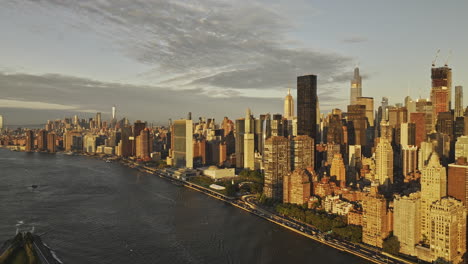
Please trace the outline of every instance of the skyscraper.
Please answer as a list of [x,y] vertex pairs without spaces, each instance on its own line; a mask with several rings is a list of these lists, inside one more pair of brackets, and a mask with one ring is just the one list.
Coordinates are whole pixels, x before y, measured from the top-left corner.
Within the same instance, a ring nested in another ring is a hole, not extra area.
[[375,153],[376,159],[376,176],[379,181],[379,184],[393,183],[393,157],[394,157],[393,153],[393,149],[388,139],[384,138],[380,138],[380,142],[377,145]]
[[[431,73],[432,89],[437,88],[442,91],[442,87],[446,87],[446,95],[444,95],[444,98],[440,97],[438,101],[442,104],[446,105],[447,109],[451,109],[451,100],[452,78],[452,74],[451,67],[450,69],[447,65],[443,66],[445,67],[431,68]],[[434,104],[434,108],[438,108],[435,106]],[[442,112],[445,112],[449,110],[446,110]]]
[[336,180],[340,182],[340,185],[344,187],[346,183],[346,171],[343,159],[341,153],[336,153],[338,154],[334,154],[331,164],[330,171],[330,176],[335,177],[336,177]]
[[297,76],[297,109],[298,135],[307,135],[316,140],[317,106],[318,102],[317,91],[317,76],[315,75]]
[[236,119],[235,124],[235,147],[236,167],[239,168],[243,168],[244,166],[244,144],[245,124],[245,120],[246,119],[242,118],[240,119]]
[[357,97],[356,102],[356,104],[361,105],[365,105],[365,115],[369,124],[369,126],[373,127],[374,125],[374,101],[373,97]]
[[364,105],[348,105],[347,122],[348,120],[348,135],[349,141],[348,141],[350,145],[357,145],[366,146],[366,131],[367,127],[366,106]]
[[173,145],[172,143],[173,151],[172,157],[174,160],[174,166],[179,167],[193,168],[193,120],[175,120],[173,123]]
[[300,169],[314,168],[314,140],[308,136],[304,135],[294,137],[291,141],[291,166],[293,170],[295,169],[302,168]]
[[352,105],[357,104],[357,98],[362,96],[362,79],[359,73],[359,69],[357,66],[354,70],[354,77],[351,81],[350,98],[350,104]]
[[55,153],[56,151],[56,141],[57,137],[55,133],[48,133],[47,136],[47,151],[50,153]]
[[43,129],[42,129],[38,132],[37,136],[37,140],[38,150],[42,151],[46,151],[47,149],[47,131]]
[[402,146],[402,150],[401,148],[402,154],[401,156],[402,160],[402,175],[405,176],[412,172],[415,172],[417,169],[417,161],[418,151],[417,153],[418,148],[416,146],[406,145],[407,146]]
[[32,130],[28,130],[27,132],[26,130],[26,144],[25,151],[30,152],[34,150],[34,132]]
[[455,86],[455,117],[460,117],[464,116],[463,99],[463,87],[461,86]]
[[112,120],[116,120],[116,107],[115,104],[112,108]]
[[290,157],[289,140],[283,137],[277,136],[272,136],[265,141],[264,160],[264,193],[266,197],[279,201],[283,201],[283,177],[290,172]]
[[294,101],[289,89],[288,88],[288,93],[284,101],[284,118],[288,119],[292,119],[294,116]]
[[447,194],[447,185],[446,170],[440,163],[439,157],[436,152],[432,152],[431,157],[427,166],[421,170],[422,173],[420,183],[421,181],[421,240],[428,240],[431,234],[430,207],[432,203],[439,200]]
[[254,170],[255,168],[255,150],[254,129],[254,120],[251,114],[251,113],[250,109],[247,109],[246,114],[245,122],[244,141],[243,152],[244,150],[244,162],[243,167],[247,169]]
[[150,155],[152,151],[152,140],[149,129],[145,127],[145,129],[141,131],[139,136],[136,137],[136,157],[144,160],[148,160],[150,159]]
[[102,127],[101,114],[102,113],[98,112],[97,111],[95,120],[96,124],[96,127],[99,129],[103,128]]
[[420,200],[421,196],[420,192],[416,192],[409,195],[405,196],[396,195],[394,201],[394,234],[398,239],[400,243],[400,252],[408,255],[415,256],[417,255],[416,251],[415,246],[419,241],[420,237]]
[[433,87],[431,90],[431,99],[433,106],[433,125],[437,119],[438,114],[442,112],[447,112],[450,110],[449,105],[449,91],[447,87],[443,86],[444,87]]
[[4,119],[2,115],[0,115],[0,132],[4,127]]
[[428,163],[432,152],[434,151],[434,147],[432,142],[428,142],[424,141],[425,142],[421,142],[421,144],[420,148],[418,152],[418,170],[420,170],[420,171],[427,166]]

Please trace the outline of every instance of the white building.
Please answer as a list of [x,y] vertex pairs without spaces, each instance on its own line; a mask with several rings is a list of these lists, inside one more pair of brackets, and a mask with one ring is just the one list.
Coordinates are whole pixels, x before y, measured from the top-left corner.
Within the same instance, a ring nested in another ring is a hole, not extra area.
[[230,178],[236,177],[234,168],[226,168],[222,169],[215,166],[211,166],[207,168],[202,168],[203,175],[207,176],[216,181],[217,180],[221,179]]

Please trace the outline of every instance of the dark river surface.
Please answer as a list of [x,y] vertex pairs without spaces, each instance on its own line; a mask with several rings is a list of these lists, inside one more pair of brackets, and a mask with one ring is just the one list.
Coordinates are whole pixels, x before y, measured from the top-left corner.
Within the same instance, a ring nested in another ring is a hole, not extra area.
[[[17,224],[24,230],[34,226],[37,235],[47,231],[42,240],[53,249],[64,263],[257,263],[368,263],[359,258],[323,245],[239,209],[187,188],[175,185],[164,179],[128,168],[116,163],[108,163],[88,157],[57,154],[13,152],[6,149],[0,149],[0,244],[15,235]],[[40,185],[36,190],[31,189],[32,184]]]

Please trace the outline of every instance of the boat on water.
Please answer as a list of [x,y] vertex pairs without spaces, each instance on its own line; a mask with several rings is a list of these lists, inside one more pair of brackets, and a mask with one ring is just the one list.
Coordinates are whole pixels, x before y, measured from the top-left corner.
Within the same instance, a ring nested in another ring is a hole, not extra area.
[[63,262],[56,256],[55,252],[44,243],[41,240],[40,236],[32,234],[31,232],[18,232],[15,237],[6,241],[0,248],[0,263],[5,264],[21,263],[54,264],[62,264]]
[[71,151],[69,151],[64,153],[67,155],[73,155],[75,154]]

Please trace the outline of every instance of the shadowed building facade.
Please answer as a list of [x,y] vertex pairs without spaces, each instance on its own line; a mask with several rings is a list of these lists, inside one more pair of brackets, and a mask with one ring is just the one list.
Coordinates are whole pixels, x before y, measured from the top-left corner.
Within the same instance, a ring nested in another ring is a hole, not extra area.
[[284,176],[283,185],[283,203],[289,203],[301,205],[308,202],[311,194],[311,184],[310,175],[306,169],[297,168],[293,172],[289,173]]
[[264,193],[266,197],[279,201],[283,201],[283,177],[290,172],[290,151],[289,140],[283,137],[277,136],[272,136],[265,141],[264,160]]
[[297,76],[297,117],[298,135],[307,135],[312,138],[316,139],[317,109],[318,98],[317,95],[317,76],[315,75]]

